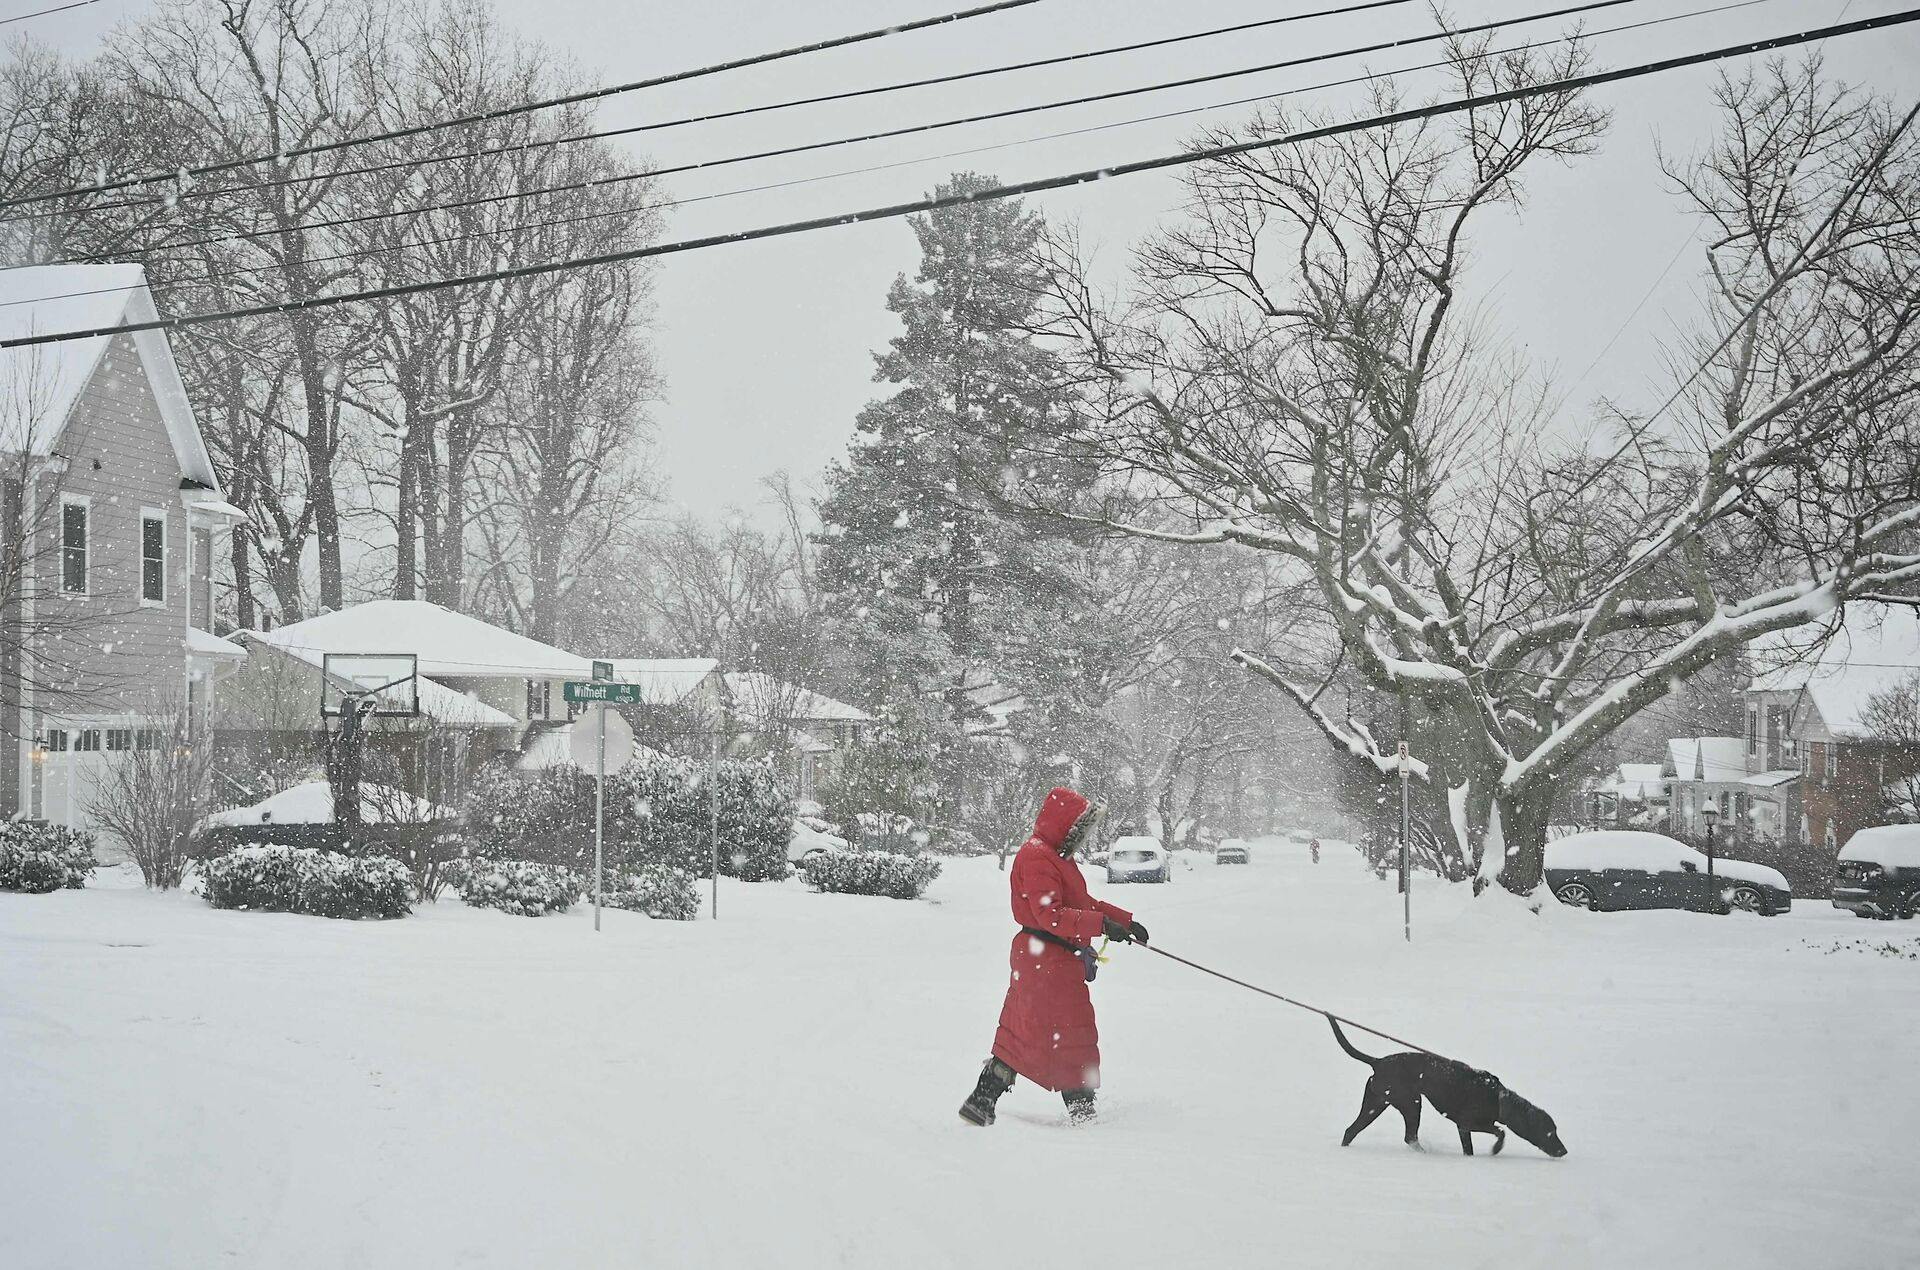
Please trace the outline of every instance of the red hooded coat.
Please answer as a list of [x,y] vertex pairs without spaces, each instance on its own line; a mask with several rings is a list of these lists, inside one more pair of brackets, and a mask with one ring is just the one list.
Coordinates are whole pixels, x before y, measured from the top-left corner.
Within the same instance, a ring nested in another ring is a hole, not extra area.
[[[1027,1079],[1051,1091],[1099,1087],[1098,1033],[1082,960],[1069,949],[1017,930],[1010,948],[1011,977],[992,1053]],[[1089,810],[1088,799],[1070,789],[1056,788],[1049,793],[1037,817],[1034,833],[1016,854],[1010,877],[1013,918],[1021,926],[1047,931],[1084,948],[1096,944],[1103,930],[1103,917],[1130,924],[1132,914],[1113,905],[1092,899],[1077,863],[1060,855],[1057,849],[1074,823]]]

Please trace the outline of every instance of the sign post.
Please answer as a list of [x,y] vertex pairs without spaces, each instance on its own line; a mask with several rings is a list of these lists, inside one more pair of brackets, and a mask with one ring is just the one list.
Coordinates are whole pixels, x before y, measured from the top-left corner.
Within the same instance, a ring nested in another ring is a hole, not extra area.
[[1410,752],[1406,741],[1401,741],[1398,751],[1400,784],[1401,824],[1399,861],[1400,885],[1403,896],[1403,933],[1405,941],[1410,943],[1410,902],[1411,874],[1409,864],[1410,814],[1409,784],[1410,780]]
[[711,899],[711,918],[717,921],[718,869],[719,854],[718,833],[718,790],[720,735],[717,730],[711,738],[708,786],[710,811]]
[[[569,703],[593,705],[596,722],[591,750],[591,765],[595,774],[594,908],[594,930],[600,931],[603,900],[604,862],[604,782],[609,756],[608,705],[615,703],[637,703],[640,698],[640,685],[612,683],[600,677],[602,666],[611,674],[611,663],[595,662],[593,666],[594,681],[567,681],[563,687],[563,697]],[[625,762],[631,756],[633,739],[631,729],[621,716],[614,715],[614,748],[617,752],[616,766]],[[579,741],[583,734],[576,731],[572,734],[570,752],[576,763],[584,768]]]

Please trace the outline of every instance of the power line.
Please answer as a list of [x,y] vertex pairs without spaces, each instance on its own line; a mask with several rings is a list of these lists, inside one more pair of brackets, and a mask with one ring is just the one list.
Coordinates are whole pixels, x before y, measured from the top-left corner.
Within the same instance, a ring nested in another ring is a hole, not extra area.
[[[519,153],[567,144],[620,137],[754,115],[803,106],[852,100],[910,89],[953,83],[987,76],[1078,62],[1323,17],[1342,15],[1405,4],[1411,0],[1366,0],[1358,3],[1086,51],[780,101],[653,122],[414,157],[308,175],[286,176],[249,184],[182,190],[176,198],[200,198],[379,173],[400,169],[416,170],[427,165]],[[82,211],[102,211],[173,203],[175,198],[157,197],[98,204]],[[26,219],[63,214],[64,209],[31,214]]]
[[75,2],[7,18],[0,19],[0,26],[8,25],[89,6],[98,2],[98,0],[75,0]]
[[[514,234],[788,188],[1019,147],[1278,99],[1325,89],[1375,81],[1455,65],[1450,58],[1420,64],[1294,87],[1274,92],[1152,114],[958,150],[721,191],[679,199],[627,205],[548,220],[523,221],[511,225],[305,258],[308,265],[320,265],[484,238]],[[1656,18],[1489,50],[1486,57],[1505,55],[1756,6],[1773,0],[1734,0],[1730,3]],[[272,272],[281,266],[271,263],[176,280],[180,284],[205,285],[228,279]],[[0,301],[0,308],[107,293],[122,288],[100,288]]]
[[888,219],[1043,192],[1418,121],[1511,102],[1584,89],[1835,37],[1908,24],[1920,19],[1920,9],[1909,9],[1852,22],[1759,39],[1696,53],[1487,94],[1458,98],[1425,106],[1289,133],[1281,136],[1205,148],[967,192],[613,252],[292,301],[87,329],[26,336],[0,341],[0,348],[24,347],[149,330],[173,329],[244,318],[338,306],[461,286],[615,264]]
[[214,174],[266,163],[287,161],[377,142],[389,141],[613,96],[944,25],[1047,2],[1043,0],[997,0],[986,5],[644,79],[576,92],[433,122],[162,173],[153,173],[101,182],[64,191],[0,201],[0,209],[83,195]]
[[396,210],[324,219],[295,226],[277,226],[160,245],[168,250],[204,246],[364,224],[399,217],[516,201],[548,194],[573,192],[900,137],[1257,74],[1467,35],[1628,4],[1637,0],[1587,0],[1579,4],[1539,13],[1481,23],[1357,47],[1304,56],[1238,70],[1226,71],[867,133],[640,171]]

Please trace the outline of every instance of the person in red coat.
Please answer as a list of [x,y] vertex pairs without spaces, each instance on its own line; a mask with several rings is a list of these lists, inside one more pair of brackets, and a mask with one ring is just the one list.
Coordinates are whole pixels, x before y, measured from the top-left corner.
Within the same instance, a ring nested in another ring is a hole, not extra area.
[[1018,926],[1009,953],[1011,976],[992,1050],[973,1092],[959,1110],[963,1119],[983,1127],[994,1122],[996,1102],[1021,1075],[1045,1089],[1060,1092],[1075,1123],[1093,1119],[1100,1060],[1096,1023],[1088,987],[1094,941],[1103,935],[1114,941],[1147,943],[1147,931],[1129,912],[1091,897],[1073,854],[1095,833],[1101,812],[1087,798],[1068,788],[1055,788],[1047,795],[1030,836],[1015,857],[1010,876],[1012,914]]

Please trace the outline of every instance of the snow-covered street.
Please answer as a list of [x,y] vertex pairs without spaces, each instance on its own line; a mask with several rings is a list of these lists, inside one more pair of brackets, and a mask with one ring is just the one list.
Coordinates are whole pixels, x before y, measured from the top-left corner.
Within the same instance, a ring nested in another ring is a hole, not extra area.
[[1167,949],[1347,1013],[1494,1071],[1555,1115],[1572,1155],[1554,1162],[1515,1139],[1501,1157],[1461,1158],[1449,1123],[1428,1113],[1424,1155],[1406,1150],[1392,1112],[1343,1152],[1366,1072],[1338,1051],[1323,1022],[1133,948],[1119,948],[1095,988],[1107,1059],[1099,1125],[1070,1130],[1056,1099],[1022,1084],[985,1132],[954,1116],[988,1046],[1004,980],[1006,884],[990,860],[951,861],[925,903],[811,894],[798,884],[722,884],[720,922],[668,923],[612,911],[595,937],[589,911],[525,920],[444,900],[391,923],[211,911],[194,895],[147,893],[120,876],[46,896],[0,894],[0,1059],[7,1073],[0,1178],[0,1266],[67,1267],[985,1266],[1009,1263],[1181,1267],[1266,1265],[1900,1267],[1920,1248],[1920,1104],[1910,1087],[1920,1009],[1920,929],[1853,920],[1814,896],[1783,919],[1511,909],[1455,921],[1461,897],[1416,890],[1414,945],[1401,944],[1397,896],[1339,848],[1314,868],[1282,841],[1260,841],[1249,868],[1180,863],[1172,886],[1094,887],[1139,914]]

